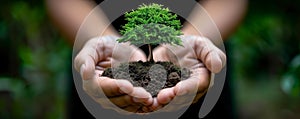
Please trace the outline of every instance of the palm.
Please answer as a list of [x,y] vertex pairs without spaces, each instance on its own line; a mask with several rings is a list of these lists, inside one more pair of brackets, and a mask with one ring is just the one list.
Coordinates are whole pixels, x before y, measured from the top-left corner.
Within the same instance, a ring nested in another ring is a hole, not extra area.
[[[121,80],[111,79],[107,77],[102,77],[101,74],[103,73],[104,69],[113,65],[117,65],[118,63],[131,61],[144,60],[145,62],[146,58],[145,55],[138,49],[134,47],[127,44],[120,44],[116,43],[117,37],[107,37],[95,38],[88,41],[80,52],[75,59],[75,66],[76,70],[80,72],[83,79],[83,87],[86,93],[88,93],[94,100],[100,104],[105,108],[112,109],[121,112],[125,112],[115,106],[122,108],[127,111],[133,112],[137,112],[141,107],[141,103],[144,105],[148,105],[152,104],[152,99],[150,94],[143,89],[137,87],[133,87],[131,83],[125,80]],[[134,97],[135,101],[132,101]]]
[[216,73],[220,71],[223,66],[226,59],[225,54],[223,53],[216,47],[207,39],[204,39],[200,37],[181,36],[182,42],[183,40],[184,47],[177,46],[163,45],[154,50],[154,59],[157,61],[170,61],[181,67],[189,68],[192,72],[191,76],[186,80],[180,82],[174,87],[161,90],[158,95],[157,100],[158,104],[154,105],[155,106],[161,105],[172,104],[165,110],[174,110],[175,108],[180,109],[180,107],[186,106],[190,104],[194,98],[194,102],[198,101],[199,98],[203,96],[203,95],[207,90],[209,86],[210,82],[210,71]]

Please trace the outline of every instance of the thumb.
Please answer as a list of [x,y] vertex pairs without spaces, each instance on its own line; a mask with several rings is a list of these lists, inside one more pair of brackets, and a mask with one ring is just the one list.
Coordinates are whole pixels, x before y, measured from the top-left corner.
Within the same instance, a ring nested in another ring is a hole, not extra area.
[[216,53],[218,52],[212,51],[209,53],[208,54],[204,62],[206,66],[211,72],[216,73],[220,72],[224,66],[225,65],[225,61],[222,61],[222,58],[219,56],[223,54],[220,54]]
[[79,72],[83,80],[87,80],[93,78],[93,77],[95,74],[95,67],[96,61],[94,61],[98,58],[97,56],[96,49],[96,45],[92,45],[86,44],[86,46],[82,48],[82,49],[79,53],[75,58],[74,61],[74,65],[75,69]]
[[91,58],[87,58],[84,64],[82,64],[79,71],[81,76],[83,80],[87,80],[93,78],[95,75],[95,66],[94,62]]
[[220,72],[225,65],[226,63],[226,55],[217,47],[208,39],[204,37],[197,37],[196,39],[195,37],[194,43],[195,47],[194,45],[195,52],[197,56],[197,58],[199,58],[211,72],[216,73]]

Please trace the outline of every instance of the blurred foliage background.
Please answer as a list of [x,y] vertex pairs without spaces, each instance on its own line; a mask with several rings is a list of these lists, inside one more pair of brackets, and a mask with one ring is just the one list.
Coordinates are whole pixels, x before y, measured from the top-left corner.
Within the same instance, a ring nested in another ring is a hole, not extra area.
[[0,47],[1,56],[0,89],[0,119],[10,118],[14,119],[19,118],[21,119],[26,118],[31,119],[64,118],[66,115],[66,102],[68,86],[72,80],[70,72],[71,64],[71,48],[54,28],[48,19],[43,1],[39,0],[26,1],[24,0],[2,0],[0,3]]
[[300,1],[290,0],[280,1],[282,0],[266,0],[262,1],[256,0],[250,0],[247,14],[244,21],[227,43],[230,50],[228,54],[233,66],[231,73],[233,77],[234,90],[238,113],[241,118],[246,119],[300,119],[300,32]]
[[[237,107],[237,113],[241,119],[300,119],[300,16],[300,1],[292,0],[266,0],[262,1],[256,0],[250,0],[248,11],[244,21],[238,29],[226,43],[228,51],[227,54],[232,65],[231,75],[234,94],[234,100]],[[72,83],[71,72],[71,48],[61,36],[50,22],[43,1],[39,0],[23,1],[25,0],[1,0],[0,5],[0,52],[1,56],[0,69],[0,118],[60,118],[66,118],[68,110],[67,107],[67,98],[70,94],[68,90]]]

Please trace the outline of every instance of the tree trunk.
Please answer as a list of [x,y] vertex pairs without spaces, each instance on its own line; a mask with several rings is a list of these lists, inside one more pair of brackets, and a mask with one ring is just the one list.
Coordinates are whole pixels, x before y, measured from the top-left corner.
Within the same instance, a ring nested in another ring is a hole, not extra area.
[[152,49],[150,44],[148,44],[149,55],[148,56],[148,61],[153,62],[154,62],[153,56]]

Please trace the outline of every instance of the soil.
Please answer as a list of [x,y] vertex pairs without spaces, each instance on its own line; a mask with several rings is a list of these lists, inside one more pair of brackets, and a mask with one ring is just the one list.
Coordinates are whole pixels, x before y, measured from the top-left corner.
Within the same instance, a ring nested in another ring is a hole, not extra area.
[[191,71],[186,68],[181,68],[177,66],[170,62],[147,62],[137,61],[139,62],[134,62],[124,63],[115,68],[108,68],[103,72],[102,76],[111,77],[109,78],[118,79],[125,79],[132,83],[134,85],[133,86],[146,88],[145,89],[154,97],[156,97],[158,93],[161,89],[172,87],[176,85],[179,81],[189,78]]

